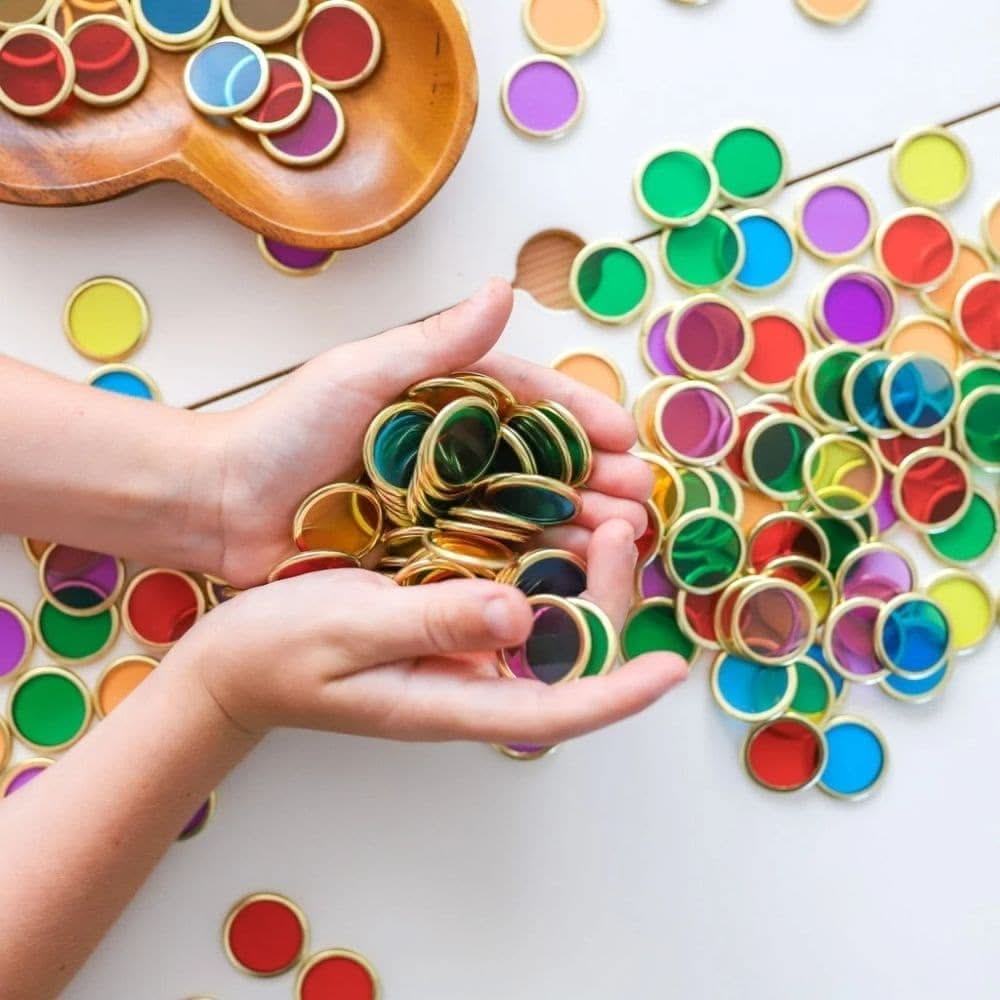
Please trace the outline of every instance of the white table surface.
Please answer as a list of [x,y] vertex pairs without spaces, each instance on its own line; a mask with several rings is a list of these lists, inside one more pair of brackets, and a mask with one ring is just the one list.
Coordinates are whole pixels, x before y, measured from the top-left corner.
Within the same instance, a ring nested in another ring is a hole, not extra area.
[[[217,814],[202,835],[174,848],[66,995],[71,1000],[174,1000],[203,993],[224,1000],[290,998],[292,980],[248,980],[229,966],[218,943],[222,918],[236,898],[262,888],[290,894],[311,917],[313,947],[357,947],[377,964],[390,1000],[658,1000],[662,997],[862,1000],[994,997],[1000,913],[999,812],[991,786],[1000,645],[995,632],[988,647],[960,662],[949,690],[929,706],[902,706],[875,690],[853,689],[845,709],[871,718],[887,734],[892,770],[872,801],[850,806],[813,792],[787,798],[763,793],[743,775],[737,759],[743,727],[724,718],[711,700],[703,659],[685,685],[639,718],[572,744],[538,763],[515,764],[480,746],[407,746],[312,734],[282,733],[272,737],[221,787]],[[106,206],[70,211],[0,210],[0,247],[8,312],[0,347],[77,378],[89,368],[64,345],[57,325],[64,289],[102,270],[133,277],[151,295],[156,326],[138,361],[160,381],[170,402],[188,403],[304,358],[324,346],[425,312],[469,289],[491,269],[509,273],[521,238],[548,225],[566,225],[586,236],[637,235],[646,228],[628,202],[631,165],[645,148],[670,139],[700,141],[739,116],[765,120],[784,133],[798,175],[886,142],[905,127],[966,114],[991,103],[999,13],[991,3],[967,0],[941,15],[939,4],[875,0],[865,17],[843,33],[818,30],[784,0],[683,9],[663,0],[620,0],[600,49],[580,62],[594,101],[583,127],[562,147],[522,144],[496,116],[493,98],[502,69],[527,49],[512,5],[469,2],[483,74],[483,105],[472,148],[446,192],[412,226],[376,247],[343,256],[325,278],[295,283],[270,274],[243,233],[186,192],[164,186]],[[637,327],[601,329],[574,312],[549,312],[521,292],[503,346],[545,363],[570,347],[589,346],[614,353],[635,392],[645,381],[636,345]],[[948,214],[961,234],[976,238],[981,208],[1000,191],[1000,111],[959,125],[975,156],[977,176],[968,196]],[[37,598],[36,573],[10,538],[0,540],[2,595],[29,609]],[[835,172],[866,185],[884,215],[901,205],[889,186],[886,155],[876,153]],[[826,269],[804,257],[795,280],[772,300],[798,312]],[[623,92],[634,86],[649,97],[649,122],[625,119]],[[937,568],[907,530],[887,536],[913,553],[925,579]],[[695,74],[714,46],[740,71]],[[828,70],[836,52],[854,62],[851,80],[834,87]],[[879,81],[879,104],[853,116],[845,106]],[[657,304],[681,297],[657,268]],[[492,187],[491,210],[473,218],[464,211]],[[774,205],[788,216],[802,189],[793,185]],[[522,156],[546,169],[513,183]],[[1000,558],[978,570],[1000,589]],[[785,64],[810,85],[778,85]],[[750,39],[771,57],[738,58]],[[620,124],[604,136],[594,121],[615,122]],[[931,64],[914,65],[917,43]],[[237,405],[259,389],[219,404]],[[113,656],[134,647],[122,638]],[[98,665],[80,671],[92,683]],[[640,245],[655,258],[655,240]]]

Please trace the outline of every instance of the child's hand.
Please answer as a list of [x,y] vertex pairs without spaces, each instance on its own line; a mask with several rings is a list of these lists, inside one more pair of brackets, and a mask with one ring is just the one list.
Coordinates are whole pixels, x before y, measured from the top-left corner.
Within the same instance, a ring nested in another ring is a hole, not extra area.
[[[499,678],[493,650],[522,642],[531,628],[528,602],[518,590],[489,582],[465,580],[402,588],[377,574],[361,570],[341,570],[305,576],[251,590],[209,613],[166,659],[198,673],[199,681],[234,725],[256,737],[276,726],[291,726],[408,740],[467,740],[553,744],[641,711],[687,673],[685,662],[669,654],[648,654],[607,675],[550,688],[538,682]],[[614,519],[594,530],[588,549],[588,597],[603,608],[618,629],[628,610],[635,559],[631,525]]]
[[[334,349],[307,364],[261,400],[218,419],[215,452],[221,482],[221,549],[211,560],[214,572],[240,588],[260,583],[275,564],[292,552],[291,525],[297,505],[313,490],[328,483],[353,479],[359,472],[364,433],[374,416],[412,384],[425,378],[472,368],[497,377],[525,403],[551,397],[572,409],[590,435],[595,451],[594,469],[577,525],[589,530],[611,517],[627,519],[639,535],[646,522],[641,503],[650,496],[651,478],[645,463],[626,454],[636,438],[631,417],[617,404],[554,371],[490,351],[507,323],[513,299],[508,284],[495,279],[466,303],[422,323]],[[579,548],[586,544],[586,531],[563,531],[560,545]]]

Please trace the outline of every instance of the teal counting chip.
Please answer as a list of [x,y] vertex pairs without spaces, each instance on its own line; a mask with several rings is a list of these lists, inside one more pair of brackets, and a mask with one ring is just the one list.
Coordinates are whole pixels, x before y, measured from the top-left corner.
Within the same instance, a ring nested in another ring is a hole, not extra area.
[[780,220],[767,211],[747,211],[735,217],[734,222],[742,234],[745,247],[745,260],[735,279],[736,286],[748,292],[762,292],[776,289],[789,279],[793,272],[797,259],[796,242],[789,228]]
[[170,42],[182,43],[206,34],[217,21],[220,9],[219,0],[133,0],[133,8],[141,30],[155,39]]
[[381,423],[371,425],[365,443],[365,462],[367,471],[377,483],[399,490],[407,489],[413,476],[421,443],[434,418],[434,413],[429,408],[415,404],[399,404],[384,414]]
[[713,696],[719,706],[726,714],[745,722],[758,722],[768,720],[784,713],[795,697],[798,673],[785,667],[768,666],[728,653],[721,653],[713,663],[710,680]]
[[882,385],[891,361],[883,352],[869,352],[853,365],[847,376],[844,389],[844,396],[848,414],[861,429],[876,436],[888,436],[897,432],[890,421],[883,402]]
[[233,37],[222,37],[210,43],[192,55],[185,68],[184,80],[185,90],[191,103],[204,114],[230,117],[242,114],[258,104],[266,92],[269,81],[269,64],[263,51],[252,43]]
[[890,671],[917,681],[933,674],[947,661],[952,644],[950,623],[942,608],[930,598],[913,594],[904,594],[888,602],[879,614],[875,635],[879,656]]
[[869,796],[888,769],[888,751],[881,733],[869,722],[856,717],[842,716],[831,721],[825,730],[828,752],[827,760],[818,783],[820,789],[834,797],[849,800],[859,800]]

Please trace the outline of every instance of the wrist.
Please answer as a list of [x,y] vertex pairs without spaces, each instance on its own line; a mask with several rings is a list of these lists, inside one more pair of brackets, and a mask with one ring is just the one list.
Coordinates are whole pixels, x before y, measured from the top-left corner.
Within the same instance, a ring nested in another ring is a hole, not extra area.
[[226,420],[224,415],[196,413],[184,410],[176,410],[166,440],[157,444],[157,450],[166,451],[165,461],[154,460],[148,486],[149,498],[139,503],[140,509],[147,508],[154,512],[156,523],[152,525],[151,544],[170,556],[159,559],[177,567],[221,576],[224,565],[225,541],[224,512],[224,495],[226,484]]
[[219,663],[226,659],[225,651],[215,648],[214,636],[217,630],[207,620],[195,627],[164,658],[162,666],[171,673],[172,696],[177,704],[184,704],[186,714],[199,721],[198,728],[204,734],[203,741],[212,752],[235,763],[253,749],[269,731],[267,726],[250,726],[234,712],[232,704],[233,692],[227,682],[228,671],[219,672]]

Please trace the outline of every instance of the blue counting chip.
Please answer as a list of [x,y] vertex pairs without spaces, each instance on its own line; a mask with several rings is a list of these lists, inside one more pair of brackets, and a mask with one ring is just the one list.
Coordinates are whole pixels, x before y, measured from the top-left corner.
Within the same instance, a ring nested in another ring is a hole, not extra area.
[[194,54],[189,61],[186,70],[186,81],[189,97],[199,105],[199,109],[207,114],[234,115],[246,110],[258,101],[267,85],[269,73],[267,61],[260,49],[250,43],[234,38],[221,38],[211,43]]
[[217,8],[217,4],[212,0],[134,0],[140,15],[156,30],[166,35],[185,36],[204,28],[206,32]]
[[713,691],[720,706],[725,712],[738,718],[766,717],[777,712],[782,703],[789,696],[794,674],[787,668],[767,666],[730,654],[725,654],[717,661],[713,671]]
[[835,694],[839,698],[846,682],[844,677],[838,672],[831,667],[820,644],[814,644],[807,651],[806,655],[822,667],[832,682]]
[[888,608],[881,625],[881,641],[889,669],[916,680],[937,669],[948,655],[951,638],[949,622],[942,609],[928,598],[913,596],[904,599],[894,607]]
[[97,388],[123,395],[152,401],[155,397],[150,385],[137,375],[125,370],[114,370],[103,373],[92,380],[90,384]]
[[920,702],[929,700],[937,694],[950,677],[950,661],[934,672],[920,679],[913,679],[891,672],[880,682],[880,686],[887,691],[909,701]]
[[957,392],[953,378],[941,362],[931,357],[918,357],[904,361],[893,373],[888,388],[889,400],[898,419],[905,424],[907,429],[923,430],[938,427],[950,418],[957,406]]
[[783,223],[766,213],[753,213],[737,220],[736,224],[742,233],[746,248],[745,263],[736,278],[736,283],[750,290],[766,290],[778,284],[788,276],[795,262],[795,245],[792,237]]
[[881,390],[883,379],[890,362],[888,358],[875,358],[871,360],[866,359],[855,377],[850,389],[851,399],[860,419],[869,426],[881,430],[889,430],[891,426],[882,403]]
[[886,750],[879,734],[869,724],[858,719],[845,718],[831,722],[825,732],[828,748],[828,760],[818,783],[821,789],[835,796],[845,798],[860,798],[867,794],[882,776],[887,766]]

